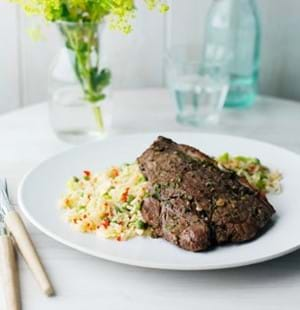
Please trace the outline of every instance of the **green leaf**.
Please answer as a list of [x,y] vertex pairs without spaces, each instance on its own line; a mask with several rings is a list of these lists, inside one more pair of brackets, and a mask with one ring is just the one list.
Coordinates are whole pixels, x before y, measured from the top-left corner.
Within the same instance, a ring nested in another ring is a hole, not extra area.
[[94,67],[90,69],[90,81],[92,88],[94,92],[92,96],[90,95],[92,94],[88,94],[89,100],[92,101],[102,100],[105,98],[105,94],[102,93],[104,88],[110,84],[111,76],[111,72],[107,69],[102,69],[99,74],[98,71],[96,67]]
[[229,152],[228,154],[227,152],[223,154],[217,158],[218,161],[223,162],[227,162],[228,161],[230,157]]
[[135,223],[137,228],[140,229],[146,229],[147,225],[146,223],[140,220],[139,220]]
[[99,74],[98,73],[96,80],[98,90],[100,86],[102,89],[110,84],[111,78],[111,73],[109,69],[102,69]]
[[82,205],[78,207],[78,211],[85,211],[87,207],[84,205]]
[[78,52],[83,54],[88,52],[89,50],[90,45],[88,43],[81,41],[80,42],[78,48]]
[[130,194],[128,197],[127,202],[128,203],[130,204],[135,198],[135,196]]
[[69,11],[67,5],[64,3],[61,4],[60,14],[60,18],[63,20],[68,20],[69,14],[70,16]]

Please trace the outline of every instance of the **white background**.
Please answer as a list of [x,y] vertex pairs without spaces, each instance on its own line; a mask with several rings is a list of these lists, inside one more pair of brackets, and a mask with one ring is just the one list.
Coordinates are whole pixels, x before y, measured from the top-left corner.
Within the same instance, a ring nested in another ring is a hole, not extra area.
[[[105,33],[105,51],[114,73],[114,87],[119,88],[134,88],[164,86],[164,70],[163,53],[168,45],[196,38],[201,40],[203,36],[203,21],[212,0],[171,0],[171,10],[165,17],[156,12],[149,12],[139,5],[139,16],[136,22],[134,33],[127,36],[115,33]],[[15,5],[1,1],[0,6],[0,113],[47,99],[47,74],[49,66],[60,46],[59,39],[53,26],[48,26],[44,31],[44,40],[40,42],[34,42],[28,37],[27,32],[33,21],[18,10]],[[261,81],[261,93],[286,98],[300,100],[300,53],[299,34],[300,20],[299,16],[300,5],[298,0],[257,0],[259,6],[263,29]]]

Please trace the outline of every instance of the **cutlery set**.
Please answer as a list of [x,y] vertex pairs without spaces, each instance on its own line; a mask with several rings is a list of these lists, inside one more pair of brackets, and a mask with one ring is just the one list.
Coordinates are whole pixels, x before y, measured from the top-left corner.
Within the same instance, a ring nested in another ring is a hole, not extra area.
[[16,257],[18,251],[23,257],[36,280],[44,293],[48,296],[54,295],[54,291],[49,279],[30,237],[21,218],[11,203],[9,198],[6,179],[0,177],[0,259],[1,264],[0,266],[2,275],[1,277],[7,310],[20,310],[21,306],[20,297],[19,278]]

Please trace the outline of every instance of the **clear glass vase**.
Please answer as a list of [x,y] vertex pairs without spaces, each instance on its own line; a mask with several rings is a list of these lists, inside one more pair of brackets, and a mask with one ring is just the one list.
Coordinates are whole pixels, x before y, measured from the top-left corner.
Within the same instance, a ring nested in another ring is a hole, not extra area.
[[111,75],[110,71],[105,67],[105,63],[101,57],[101,43],[103,24],[79,23],[62,22],[64,23],[56,23],[62,39],[63,46],[57,55],[50,68],[49,73],[49,88],[50,98],[49,102],[50,122],[57,136],[64,141],[72,143],[81,143],[96,139],[102,139],[106,137],[111,124],[111,111],[110,86]]

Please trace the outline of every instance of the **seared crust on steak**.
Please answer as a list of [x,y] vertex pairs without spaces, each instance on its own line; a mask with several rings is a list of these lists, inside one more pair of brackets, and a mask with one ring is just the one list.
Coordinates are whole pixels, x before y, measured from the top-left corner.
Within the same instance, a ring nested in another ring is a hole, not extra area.
[[275,211],[264,195],[252,188],[246,180],[237,176],[235,172],[229,170],[221,169],[214,160],[207,155],[192,147],[185,145],[177,144],[171,140],[160,136],[137,160],[141,171],[151,184],[151,196],[145,199],[142,206],[142,214],[145,221],[153,227],[154,235],[165,239],[186,250],[195,251],[207,250],[210,246],[224,243],[249,241],[254,238],[266,225],[270,220]]

